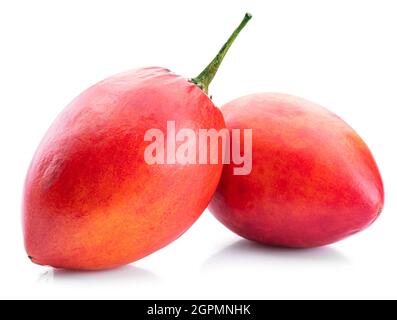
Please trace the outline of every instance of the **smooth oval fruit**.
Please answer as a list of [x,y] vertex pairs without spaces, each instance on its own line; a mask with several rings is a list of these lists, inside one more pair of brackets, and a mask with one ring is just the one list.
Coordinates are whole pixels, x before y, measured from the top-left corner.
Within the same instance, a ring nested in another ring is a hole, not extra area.
[[[46,134],[33,159],[25,183],[23,207],[23,224],[26,250],[32,262],[59,268],[93,270],[111,268],[135,261],[165,246],[177,238],[188,229],[206,208],[218,184],[223,166],[219,160],[217,164],[193,164],[178,161],[178,147],[182,144],[193,146],[191,141],[175,141],[175,135],[182,129],[189,129],[197,138],[200,129],[211,129],[220,130],[225,128],[223,116],[207,95],[208,88],[229,48],[251,17],[248,13],[216,57],[196,79],[188,80],[165,69],[157,67],[138,69],[114,76],[95,85],[76,98],[59,116]],[[148,147],[154,143],[165,144],[164,148],[149,149],[161,159],[154,164],[144,160]],[[153,141],[145,141],[146,132],[153,129],[164,136]],[[174,133],[168,132],[169,122],[173,123]],[[207,153],[211,154],[212,146],[207,144]]]
[[144,141],[145,132],[154,127],[166,132],[167,120],[175,120],[177,128],[190,128],[196,132],[201,128],[224,128],[224,121],[221,113],[199,87],[183,78],[161,68],[148,68],[135,70],[112,77],[90,88],[71,103],[50,128],[33,159],[26,181],[24,201],[24,226],[26,250],[35,263],[70,269],[97,269],[110,268],[139,259],[162,247],[178,237],[197,219],[207,206],[220,178],[222,165],[148,165],[144,158],[144,152],[149,143]]
[[252,171],[250,175],[242,176],[233,175],[233,165],[225,165],[220,184],[210,205],[210,210],[224,225],[242,237],[270,245],[303,248],[320,246],[332,243],[347,237],[364,229],[374,222],[382,210],[384,202],[384,192],[381,177],[371,152],[355,131],[336,115],[313,103],[300,98],[284,94],[262,93],[239,98],[225,105],[222,109],[228,129],[253,129],[253,156]]

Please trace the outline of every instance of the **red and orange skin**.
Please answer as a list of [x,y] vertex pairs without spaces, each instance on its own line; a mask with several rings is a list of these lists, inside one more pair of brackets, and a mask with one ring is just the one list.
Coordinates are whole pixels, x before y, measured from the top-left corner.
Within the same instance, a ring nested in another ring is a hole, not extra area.
[[269,245],[302,248],[316,247],[333,243],[365,229],[377,219],[384,205],[384,193],[382,181],[377,165],[367,146],[354,130],[336,115],[317,105],[301,98],[282,94],[262,93],[239,98],[225,105],[222,109],[228,129],[253,129],[253,162],[251,174],[246,176],[233,175],[233,165],[225,165],[220,184],[210,205],[210,210],[224,225],[242,237]]
[[191,128],[197,133],[200,128],[215,128],[219,130],[225,127],[223,116],[208,97],[197,85],[165,69],[156,67],[136,70],[118,75],[101,82],[84,92],[67,107],[50,128],[35,155],[26,178],[23,206],[23,221],[26,251],[34,263],[67,269],[92,270],[111,268],[138,260],[168,244],[184,233],[196,220],[207,206],[217,186],[222,170],[222,164],[210,165],[148,165],[144,159],[144,150],[151,142],[144,142],[145,132],[152,128],[161,129],[166,135],[167,121],[175,120],[177,131],[182,128]]
[[[221,111],[217,109],[207,94],[209,86],[230,47],[251,18],[251,14],[247,14],[212,62],[195,78],[189,80],[175,74],[166,69],[157,67],[138,69],[111,77],[95,85],[77,97],[59,116],[46,134],[33,159],[26,178],[23,203],[23,227],[26,251],[34,263],[59,268],[81,270],[95,270],[112,268],[133,262],[146,256],[165,246],[183,234],[196,220],[206,208],[217,187],[223,167],[221,160],[216,164],[192,164],[168,163],[166,148],[165,164],[148,164],[144,158],[146,147],[153,141],[145,141],[145,133],[151,129],[160,129],[167,140],[167,122],[174,121],[177,133],[181,128],[194,130],[197,138],[200,129],[225,129],[225,124]],[[218,147],[218,154],[222,155],[222,146],[207,145],[208,155]]]

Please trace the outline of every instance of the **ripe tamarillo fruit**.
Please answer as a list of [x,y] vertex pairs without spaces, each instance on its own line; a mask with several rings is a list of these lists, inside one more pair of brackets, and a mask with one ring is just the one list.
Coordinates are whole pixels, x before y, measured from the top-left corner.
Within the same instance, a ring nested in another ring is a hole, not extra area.
[[316,104],[300,98],[284,94],[262,93],[240,98],[228,103],[222,108],[227,128],[232,129],[252,128],[252,171],[250,175],[241,176],[233,175],[233,165],[225,165],[221,180],[210,206],[212,213],[227,227],[242,237],[269,245],[304,248],[326,245],[340,240],[364,229],[374,222],[381,212],[384,202],[384,194],[382,180],[373,156],[364,142],[353,129],[337,116]]
[[175,164],[148,164],[144,158],[145,149],[151,142],[145,141],[145,132],[153,128],[166,132],[167,121],[175,121],[175,129],[188,128],[196,132],[202,128],[213,128],[219,130],[225,127],[223,116],[207,95],[209,85],[232,43],[252,16],[246,15],[243,21],[213,61],[196,79],[188,80],[160,67],[143,68],[116,75],[98,83],[81,94],[62,112],[49,129],[34,156],[26,178],[23,205],[23,224],[26,250],[33,263],[60,268],[90,270],[110,268],[129,263],[146,256],[170,243],[186,231],[206,208],[218,184],[222,169],[222,163],[205,165]]

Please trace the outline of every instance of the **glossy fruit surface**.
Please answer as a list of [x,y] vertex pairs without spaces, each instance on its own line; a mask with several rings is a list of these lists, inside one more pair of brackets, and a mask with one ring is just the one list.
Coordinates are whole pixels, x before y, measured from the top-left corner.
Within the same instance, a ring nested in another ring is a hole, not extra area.
[[24,199],[24,227],[26,251],[35,263],[70,269],[97,269],[110,268],[137,260],[157,250],[174,240],[187,230],[206,208],[220,178],[222,165],[148,165],[144,159],[144,151],[149,142],[144,141],[145,132],[153,127],[166,132],[167,120],[175,120],[177,128],[190,128],[196,132],[201,128],[224,128],[224,121],[221,113],[199,87],[183,78],[162,68],[145,68],[117,75],[101,82],[87,90],[71,103],[50,128],[35,155],[27,176]]
[[383,207],[384,195],[382,180],[371,152],[355,131],[336,115],[319,106],[304,99],[282,94],[263,93],[243,97],[226,104],[222,109],[228,129],[253,128],[253,161],[251,174],[246,176],[233,175],[233,165],[225,165],[220,184],[210,205],[210,210],[223,224],[242,237],[270,245],[305,248],[330,244],[360,231],[372,224],[379,215]]

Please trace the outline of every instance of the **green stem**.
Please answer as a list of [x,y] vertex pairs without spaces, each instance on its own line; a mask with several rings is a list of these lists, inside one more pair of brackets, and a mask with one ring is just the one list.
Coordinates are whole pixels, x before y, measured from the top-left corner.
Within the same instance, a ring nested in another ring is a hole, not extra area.
[[191,81],[201,88],[205,93],[208,93],[208,89],[211,82],[215,76],[226,54],[239,34],[251,19],[252,15],[247,12],[244,18],[241,23],[233,33],[213,60],[200,74],[200,75],[195,78],[191,79]]

